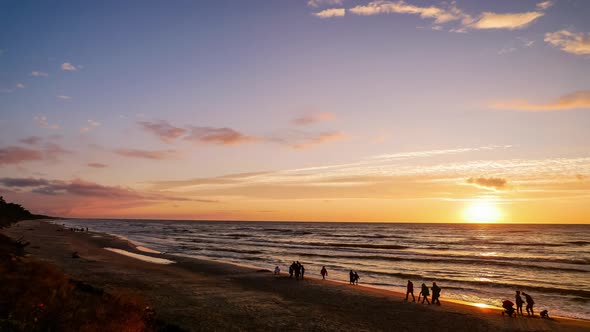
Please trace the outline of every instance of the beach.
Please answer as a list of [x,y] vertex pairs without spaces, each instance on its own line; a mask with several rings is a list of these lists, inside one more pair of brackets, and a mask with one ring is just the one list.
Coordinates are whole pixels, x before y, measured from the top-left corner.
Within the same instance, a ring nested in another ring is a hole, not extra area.
[[[483,308],[445,301],[444,292],[441,306],[432,306],[403,302],[404,294],[362,286],[353,286],[338,280],[319,280],[319,271],[307,270],[305,280],[289,279],[284,266],[282,275],[276,277],[271,273],[272,265],[266,270],[174,255],[152,253],[140,250],[132,243],[111,235],[93,232],[74,232],[44,221],[23,221],[1,232],[15,239],[22,238],[30,243],[26,250],[35,258],[52,263],[71,277],[115,293],[126,293],[143,299],[153,307],[160,318],[189,331],[250,331],[254,330],[329,331],[353,330],[358,331],[557,331],[590,331],[590,321],[553,317],[549,319],[503,316],[499,310],[492,308]],[[148,261],[144,256],[155,257],[157,261]],[[72,252],[77,252],[80,258],[72,258]],[[132,258],[128,253],[136,254]]]

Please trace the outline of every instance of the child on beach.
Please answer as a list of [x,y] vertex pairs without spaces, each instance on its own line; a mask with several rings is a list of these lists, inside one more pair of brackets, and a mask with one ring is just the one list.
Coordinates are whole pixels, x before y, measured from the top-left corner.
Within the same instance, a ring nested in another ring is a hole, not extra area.
[[280,267],[277,265],[274,270],[274,275],[279,275],[280,273]]
[[360,278],[357,272],[354,272],[354,283],[352,283],[358,285],[358,282]]
[[323,281],[324,279],[325,281],[325,277],[329,274],[328,273],[326,269],[325,266],[323,266],[320,273],[321,273]]

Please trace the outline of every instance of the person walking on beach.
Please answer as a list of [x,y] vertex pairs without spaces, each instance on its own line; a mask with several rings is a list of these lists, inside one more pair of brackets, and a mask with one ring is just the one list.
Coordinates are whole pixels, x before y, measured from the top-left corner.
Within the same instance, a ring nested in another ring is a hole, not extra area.
[[325,266],[323,266],[320,272],[322,276],[322,279],[325,280],[325,278],[328,274],[327,270],[326,270]]
[[349,280],[349,284],[354,284],[354,274],[353,270],[350,270],[349,276],[350,282]]
[[516,305],[516,309],[517,315],[519,312],[521,316],[523,316],[522,307],[524,303],[524,302],[520,294],[521,293],[520,291],[516,291],[515,301]]
[[274,275],[279,275],[280,273],[280,267],[277,265],[274,270]]
[[438,286],[437,286],[436,282],[433,282],[432,291],[432,304],[436,304],[440,305],[439,297],[440,297],[441,288]]
[[419,295],[419,299],[421,295],[423,298],[421,303],[422,303],[423,305],[425,300],[430,306],[430,300],[429,302],[428,297],[430,294],[429,289],[423,282],[421,286],[421,291]]
[[526,302],[526,310],[528,315],[534,317],[533,307],[534,305],[534,301],[530,295],[523,292],[521,293],[525,296]]
[[301,266],[299,262],[297,261],[295,265],[294,264],[294,269],[296,280],[299,280],[300,275],[301,271]]
[[292,278],[293,276],[295,264],[294,260],[293,263],[290,265],[289,270],[289,278]]
[[407,290],[405,299],[406,303],[408,300],[408,296],[412,294],[413,302],[416,302],[416,300],[413,293],[414,292],[413,285],[413,284],[409,279],[407,285]]
[[301,272],[301,279],[302,279],[304,278],[305,268],[303,264],[300,264]]
[[360,278],[357,272],[355,270],[354,275],[354,281],[353,285],[354,284],[358,285],[358,282]]

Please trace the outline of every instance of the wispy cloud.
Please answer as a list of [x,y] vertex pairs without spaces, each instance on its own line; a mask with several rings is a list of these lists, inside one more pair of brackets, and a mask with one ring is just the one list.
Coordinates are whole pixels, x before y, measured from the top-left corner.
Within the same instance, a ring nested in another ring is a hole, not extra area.
[[73,98],[70,96],[63,95],[60,95],[56,96],[58,99],[63,100],[70,100]]
[[187,133],[186,129],[174,126],[165,121],[162,120],[153,122],[147,121],[141,121],[137,123],[146,131],[156,135],[164,142],[169,143],[173,140],[178,138]]
[[20,140],[18,140],[22,143],[30,145],[37,145],[41,143],[42,142],[42,138],[37,136],[30,136]]
[[466,180],[467,184],[472,184],[478,186],[478,187],[489,188],[496,190],[498,190],[505,189],[507,185],[508,181],[506,179],[502,178],[496,178],[492,177],[488,178],[482,177],[471,177]]
[[544,12],[534,11],[533,12],[515,13],[505,13],[507,14],[488,12],[484,12],[477,21],[469,25],[470,28],[479,29],[506,29],[511,30],[524,28],[534,21],[538,18],[543,16]]
[[545,103],[536,103],[525,100],[518,100],[500,101],[492,103],[490,107],[494,109],[527,111],[553,111],[577,109],[590,109],[590,90],[584,90],[575,92],[562,96],[556,100]]
[[57,124],[50,124],[48,121],[47,117],[42,115],[38,115],[40,116],[34,116],[33,120],[34,119],[37,125],[37,126],[45,128],[55,129],[59,129],[61,127]]
[[328,132],[325,132],[314,134],[307,133],[302,136],[297,138],[292,142],[289,140],[285,140],[285,144],[286,144],[295,149],[307,149],[315,147],[315,146],[330,142],[344,139],[346,137],[343,132],[337,131],[332,131]]
[[306,125],[327,121],[334,119],[334,114],[330,112],[316,112],[318,113],[313,113],[309,114],[296,118],[292,120],[292,123],[296,125]]
[[537,3],[536,7],[541,10],[545,10],[553,6],[554,5],[553,1],[542,1],[544,2]]
[[16,88],[20,89],[24,89],[25,87],[25,85],[21,83],[18,83],[14,86],[16,86]]
[[178,159],[179,155],[177,151],[173,150],[153,150],[131,149],[118,149],[113,151],[114,153],[125,157],[140,158],[144,159],[157,160],[163,160]]
[[32,145],[32,147],[25,148],[17,146],[9,146],[0,148],[0,165],[7,164],[19,164],[34,161],[49,161],[53,162],[58,160],[62,155],[71,154],[71,152],[54,143],[47,143],[41,146],[36,137],[31,137],[24,140],[26,144]]
[[31,74],[31,76],[38,77],[47,77],[49,74],[45,72],[37,71],[32,71]]
[[8,147],[0,148],[0,165],[13,164],[19,164],[25,162],[43,160],[43,155],[41,151],[32,149],[13,146]]
[[426,19],[433,19],[435,23],[439,24],[459,20],[466,22],[470,20],[470,16],[464,13],[453,5],[446,9],[440,7],[434,6],[423,7],[410,4],[400,0],[395,2],[389,1],[372,1],[365,5],[360,5],[349,9],[349,12],[354,14],[367,16],[381,14],[393,14],[391,13],[416,15]]
[[196,127],[190,127],[188,135],[183,139],[185,140],[197,143],[221,145],[236,145],[255,142],[259,140],[258,138],[244,134],[234,129],[225,127],[221,128],[207,127]]
[[92,128],[97,127],[101,125],[101,123],[93,120],[88,119],[90,120],[87,120],[87,125],[84,126],[80,128],[80,132],[83,133],[89,132]]
[[577,55],[590,55],[590,33],[586,34],[579,32],[574,32],[564,29],[562,30],[545,34],[544,41],[555,47],[557,47],[563,51],[569,53]]
[[343,0],[308,0],[307,5],[311,7],[330,6],[338,5],[342,5],[343,4]]
[[68,62],[66,62],[61,65],[61,69],[64,71],[76,71],[78,68],[70,63]]
[[97,168],[106,168],[109,166],[107,165],[102,163],[98,163],[94,162],[95,163],[88,163],[87,165],[88,167]]
[[343,8],[329,8],[331,9],[327,9],[317,12],[313,13],[313,15],[320,18],[324,18],[341,17],[345,16],[345,9]]

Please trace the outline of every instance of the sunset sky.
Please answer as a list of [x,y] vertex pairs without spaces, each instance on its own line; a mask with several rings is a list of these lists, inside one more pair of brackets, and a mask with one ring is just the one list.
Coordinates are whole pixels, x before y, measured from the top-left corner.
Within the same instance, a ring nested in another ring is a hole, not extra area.
[[9,201],[16,201],[36,213],[74,217],[255,220],[448,222],[590,223],[590,0],[402,1],[313,0],[223,1],[9,1],[0,2],[0,193]]

